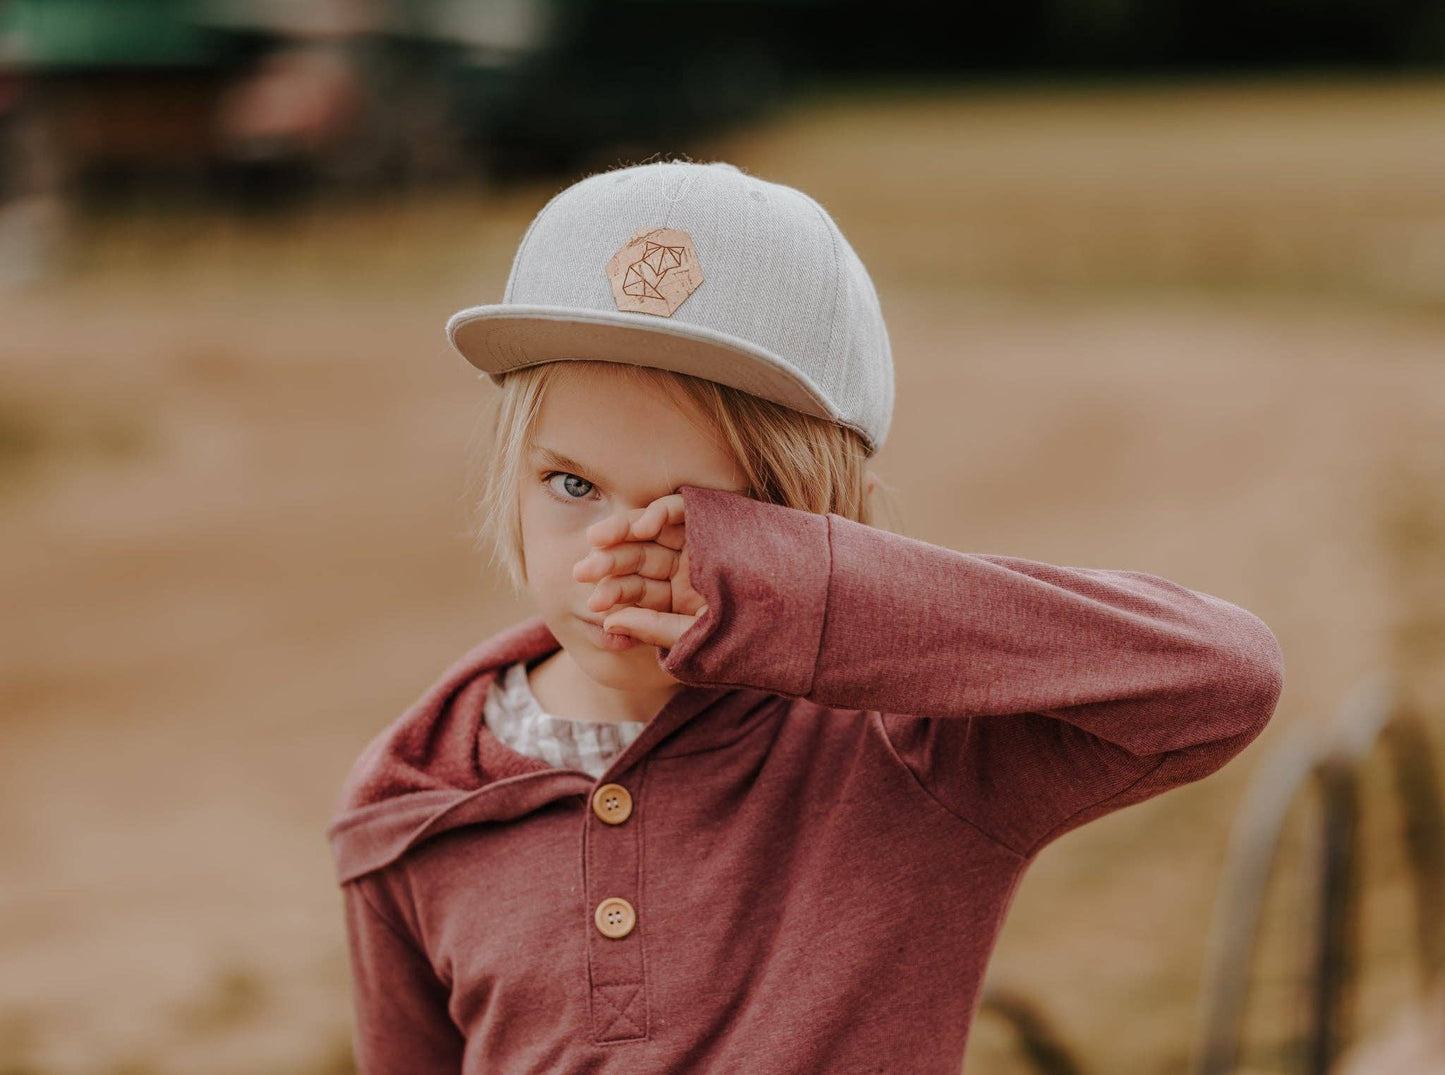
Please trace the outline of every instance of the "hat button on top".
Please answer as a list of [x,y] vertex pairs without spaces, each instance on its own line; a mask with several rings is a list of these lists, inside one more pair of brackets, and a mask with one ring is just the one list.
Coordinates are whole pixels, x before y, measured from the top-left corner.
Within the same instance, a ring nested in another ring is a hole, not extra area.
[[636,922],[636,914],[632,905],[626,900],[620,897],[610,897],[600,902],[594,913],[595,922],[599,931],[606,936],[614,939],[623,937],[630,933]]
[[624,786],[614,783],[607,783],[597,788],[592,797],[592,808],[597,817],[606,823],[614,825],[620,824],[627,820],[631,814],[633,805],[631,795]]

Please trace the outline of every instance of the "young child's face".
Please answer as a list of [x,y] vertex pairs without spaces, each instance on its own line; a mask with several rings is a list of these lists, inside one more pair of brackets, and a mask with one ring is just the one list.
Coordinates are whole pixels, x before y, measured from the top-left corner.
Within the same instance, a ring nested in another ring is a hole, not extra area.
[[654,691],[677,682],[657,665],[657,647],[641,643],[621,652],[602,648],[587,621],[599,623],[608,610],[591,611],[586,603],[596,584],[573,579],[573,566],[592,551],[584,533],[591,524],[608,516],[640,509],[684,484],[746,492],[746,482],[729,454],[710,438],[700,420],[660,389],[619,377],[607,363],[573,363],[547,390],[534,431],[533,442],[521,469],[520,510],[528,589],[537,609],[570,656],[592,680],[615,689]]

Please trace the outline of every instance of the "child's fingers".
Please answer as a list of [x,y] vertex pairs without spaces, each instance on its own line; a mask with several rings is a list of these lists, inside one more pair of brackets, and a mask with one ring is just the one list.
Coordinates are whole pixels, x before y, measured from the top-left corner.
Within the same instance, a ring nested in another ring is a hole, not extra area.
[[628,607],[617,611],[604,619],[603,629],[624,633],[641,642],[670,649],[687,629],[697,620],[698,616],[681,614],[634,607]]
[[[594,549],[609,549],[619,547],[625,544],[649,544],[661,546],[675,552],[683,548],[686,540],[685,527],[681,524],[666,524],[650,539],[631,536],[631,531],[626,535],[607,540],[598,539],[593,535],[606,532],[597,529],[603,523],[621,519],[619,515],[607,520],[603,520],[588,529],[589,541]],[[613,533],[621,533],[620,528]]]
[[673,572],[678,553],[654,542],[625,542],[603,549],[596,549],[574,564],[573,574],[576,581],[597,581],[608,575],[621,575],[638,574],[657,579],[668,579]]
[[682,495],[674,493],[658,498],[632,517],[630,523],[630,533],[632,537],[644,540],[656,540],[660,532],[669,525],[674,526],[682,521]]
[[587,601],[588,608],[595,612],[603,612],[620,604],[641,606],[662,611],[671,610],[673,593],[670,583],[637,575],[607,576],[594,589]]
[[668,523],[661,528],[657,534],[650,539],[653,543],[661,545],[673,550],[679,550],[685,545],[685,526],[680,523]]
[[[683,519],[683,504],[681,494],[669,494],[655,500],[645,508],[618,513],[602,519],[588,527],[585,535],[591,545],[604,546],[627,540],[658,540],[665,531],[674,532]],[[661,543],[677,547],[671,540],[661,540]]]
[[634,512],[612,514],[590,525],[584,533],[590,545],[604,546],[625,540],[630,535]]
[[673,493],[661,497],[649,504],[642,515],[633,523],[633,529],[637,537],[649,540],[658,540],[661,532],[666,529],[677,529],[684,519],[684,502],[681,494]]

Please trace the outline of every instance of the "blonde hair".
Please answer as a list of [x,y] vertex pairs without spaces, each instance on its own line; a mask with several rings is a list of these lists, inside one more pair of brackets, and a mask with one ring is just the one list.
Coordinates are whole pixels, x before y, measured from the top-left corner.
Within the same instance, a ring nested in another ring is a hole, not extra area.
[[751,498],[817,513],[833,513],[864,524],[877,525],[867,482],[875,481],[874,496],[887,486],[869,466],[865,440],[857,431],[707,379],[653,367],[585,360],[543,362],[504,374],[485,452],[474,453],[467,484],[472,512],[468,531],[477,550],[490,553],[490,563],[503,569],[516,593],[524,592],[526,577],[519,499],[522,472],[545,394],[555,378],[583,366],[600,367],[662,389],[684,406],[691,405],[734,458]]

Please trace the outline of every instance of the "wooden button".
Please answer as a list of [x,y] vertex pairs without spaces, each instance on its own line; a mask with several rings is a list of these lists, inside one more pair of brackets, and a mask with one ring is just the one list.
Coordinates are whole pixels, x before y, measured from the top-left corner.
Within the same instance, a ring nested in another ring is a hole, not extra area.
[[632,812],[632,799],[626,788],[616,783],[607,783],[596,789],[592,798],[592,805],[595,815],[606,823],[616,825],[626,821]]
[[611,897],[598,904],[594,914],[595,923],[600,932],[611,938],[621,938],[630,933],[636,923],[636,915],[633,906],[626,900],[619,897]]

